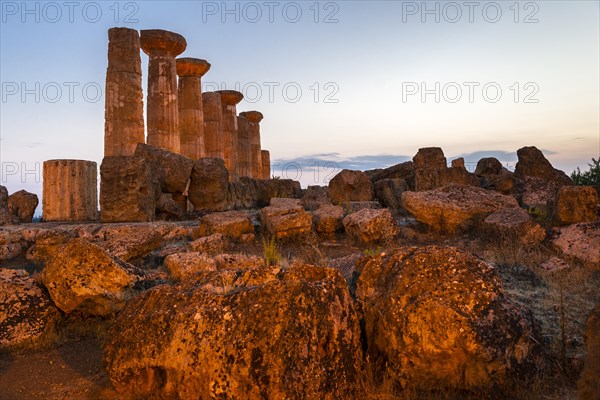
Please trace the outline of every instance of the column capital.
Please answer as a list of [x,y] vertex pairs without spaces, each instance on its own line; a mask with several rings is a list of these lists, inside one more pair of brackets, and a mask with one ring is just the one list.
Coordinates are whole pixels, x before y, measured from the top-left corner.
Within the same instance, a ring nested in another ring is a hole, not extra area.
[[221,95],[221,100],[223,104],[228,105],[236,105],[243,100],[244,97],[243,94],[237,91],[233,90],[221,90],[216,92]]
[[264,118],[263,114],[257,111],[249,111],[245,112],[241,112],[239,115],[246,118],[247,119],[251,122],[258,123]]
[[182,35],[173,32],[157,29],[152,30],[142,30],[140,37],[142,50],[149,56],[166,53],[174,57],[182,53],[187,48],[187,43],[185,39]]
[[205,60],[194,58],[177,58],[176,61],[177,75],[181,77],[201,77],[208,72],[212,65]]

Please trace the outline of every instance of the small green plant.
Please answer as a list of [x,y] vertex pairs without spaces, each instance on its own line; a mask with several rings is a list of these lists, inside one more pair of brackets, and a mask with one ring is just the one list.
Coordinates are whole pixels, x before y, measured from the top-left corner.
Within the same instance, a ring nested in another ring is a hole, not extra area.
[[373,248],[365,249],[363,252],[364,255],[370,257],[375,257],[379,255],[383,252],[383,249],[379,246],[375,248]]
[[274,236],[268,240],[265,238],[262,239],[263,251],[263,257],[267,266],[273,266],[278,264],[281,260],[281,255]]
[[588,163],[589,170],[582,173],[579,167],[571,175],[572,179],[576,185],[596,186],[600,186],[600,157],[597,159],[592,158],[592,163]]
[[543,223],[548,217],[547,212],[544,210],[539,208],[533,207],[528,207],[527,211],[530,216],[537,222]]

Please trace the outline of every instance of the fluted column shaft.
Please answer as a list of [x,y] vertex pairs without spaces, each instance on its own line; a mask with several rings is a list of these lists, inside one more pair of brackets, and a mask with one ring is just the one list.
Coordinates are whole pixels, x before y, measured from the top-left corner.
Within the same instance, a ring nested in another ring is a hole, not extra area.
[[222,126],[224,141],[224,159],[225,165],[229,173],[231,181],[235,181],[238,179],[237,166],[238,161],[237,152],[238,131],[237,118],[237,109],[236,105],[243,99],[243,95],[239,92],[230,90],[218,91],[221,95],[222,115]]
[[248,120],[249,130],[248,161],[248,176],[257,179],[262,179],[261,171],[262,167],[261,154],[260,123],[263,118],[263,114],[257,111],[241,112],[240,115],[244,117]]
[[271,179],[270,158],[270,152],[266,150],[262,150],[261,153],[261,171],[262,179]]
[[237,137],[237,175],[240,177],[250,177],[250,145],[249,141],[250,137],[250,122],[244,117],[240,115],[237,119],[238,132]]
[[207,157],[224,159],[224,140],[222,126],[221,95],[217,92],[207,92],[202,94],[204,129],[204,134],[205,156]]

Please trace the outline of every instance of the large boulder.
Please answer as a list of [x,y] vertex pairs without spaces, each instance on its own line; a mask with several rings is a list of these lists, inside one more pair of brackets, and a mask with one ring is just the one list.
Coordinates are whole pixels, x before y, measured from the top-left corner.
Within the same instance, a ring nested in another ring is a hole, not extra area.
[[309,212],[305,211],[301,205],[290,203],[278,205],[268,206],[261,209],[260,214],[260,218],[263,231],[274,237],[279,239],[284,238],[292,238],[305,235],[311,231],[312,227],[312,216]]
[[470,186],[456,185],[451,185],[430,191],[418,192],[403,192],[402,197],[402,206],[419,221],[427,225],[436,232],[453,233],[460,229],[466,229],[479,222],[495,211],[506,208],[518,207],[517,201],[512,197],[503,195],[499,193]]
[[404,179],[394,178],[396,179],[383,179],[375,182],[374,186],[376,199],[380,202],[382,206],[394,210],[399,210],[401,207],[401,196],[403,192],[409,190],[409,187]]
[[229,174],[222,159],[218,158],[201,158],[194,163],[188,194],[189,200],[194,206],[195,210],[202,211],[225,211],[228,207]]
[[163,236],[155,223],[151,224],[112,224],[104,225],[94,233],[93,239],[98,245],[106,250],[112,255],[122,260],[128,262],[146,256],[151,252],[161,247],[164,243]]
[[14,259],[22,255],[23,250],[27,248],[25,243],[23,243],[23,239],[21,235],[15,232],[4,231],[0,231],[0,261],[6,261]]
[[369,209],[365,208],[356,212],[351,213],[343,219],[343,223],[346,234],[353,239],[366,244],[377,242],[382,242],[393,239],[398,233],[399,229],[389,209]]
[[136,146],[135,155],[144,158],[149,166],[152,174],[159,182],[162,192],[174,194],[183,194],[188,185],[194,164],[194,161],[180,154],[174,153],[167,150],[141,143]]
[[328,187],[322,186],[308,186],[303,195],[301,201],[302,206],[307,210],[313,211],[317,209],[323,205],[330,205],[332,204],[329,198],[329,191]]
[[53,301],[64,313],[70,313],[76,310],[88,315],[107,315],[120,310],[128,299],[137,294],[136,285],[142,281],[142,273],[130,265],[111,255],[103,249],[83,239],[73,239],[61,248],[47,264],[40,275],[44,285],[48,290]]
[[213,257],[210,256],[205,253],[196,252],[172,253],[165,257],[164,264],[170,274],[175,280],[182,281],[199,274],[203,272],[217,271],[217,265]]
[[116,156],[104,158],[100,168],[101,181],[100,186],[100,222],[145,222],[154,220],[157,203],[160,196],[160,188],[158,182],[153,176],[149,165],[144,158],[136,156]]
[[315,231],[318,233],[326,235],[330,235],[335,233],[343,228],[342,220],[344,216],[344,211],[341,206],[327,205],[323,205],[312,212]]
[[502,287],[502,283],[493,267],[469,253],[452,247],[427,246],[423,247],[404,247],[376,257],[363,259],[358,266],[359,275],[355,294],[363,312],[367,350],[379,376],[388,376],[393,384],[420,389],[443,388],[474,390],[492,389],[494,385],[504,383],[509,376],[525,376],[539,372],[543,365],[541,343],[542,339],[531,314],[526,308],[508,299]]
[[429,148],[421,148],[413,158],[415,173],[415,180],[414,187],[415,191],[426,191],[442,187],[453,183],[455,184],[479,186],[479,179],[465,169],[464,163],[453,163],[452,167],[448,168],[446,158],[441,148],[435,147]]
[[17,224],[19,221],[15,215],[9,211],[8,205],[8,201],[9,197],[7,188],[0,185],[0,226],[5,225]]
[[592,186],[562,186],[559,190],[556,196],[553,218],[555,225],[566,225],[584,222],[591,222],[595,221],[597,217],[598,195],[597,191]]
[[558,187],[567,185],[573,185],[573,181],[562,171],[555,169],[545,157],[541,151],[535,147],[531,146],[532,147],[523,147],[517,151],[518,161],[515,167],[515,177],[522,180],[528,177],[540,178],[546,181],[555,183]]
[[208,214],[202,217],[200,221],[199,232],[199,236],[205,236],[219,233],[233,240],[239,240],[246,235],[254,233],[254,227],[249,215],[245,212],[241,211],[227,211]]
[[600,246],[597,244],[600,243],[600,221],[576,224],[560,228],[555,228],[552,233],[552,245],[554,249],[568,258],[576,260],[593,269],[600,269]]
[[498,159],[491,157],[489,158],[484,158],[478,161],[474,174],[481,179],[481,186],[486,189],[494,190],[504,194],[511,194],[515,185],[514,173],[503,167]]
[[15,270],[0,268],[0,350],[10,347],[33,343],[45,334],[51,332],[60,317],[59,311],[52,303],[46,292],[36,284],[33,278],[25,270]]
[[337,205],[347,204],[354,201],[370,201],[373,199],[374,195],[373,185],[367,174],[361,171],[354,171],[345,169],[333,177],[329,182],[329,196],[332,202]]
[[483,221],[482,230],[487,233],[488,237],[495,242],[499,241],[517,241],[526,244],[531,244],[538,243],[544,240],[546,236],[546,232],[544,228],[531,219],[527,211],[519,207],[513,207],[499,210],[492,213]]
[[104,366],[115,389],[123,395],[143,398],[204,399],[214,398],[243,399],[265,398],[278,399],[347,399],[358,398],[363,370],[359,322],[345,279],[333,269],[296,264],[284,271],[269,267],[235,271],[229,270],[206,273],[195,281],[176,286],[161,285],[148,291],[131,301],[118,316],[104,347]]
[[374,184],[381,180],[388,179],[401,179],[405,181],[409,190],[414,190],[415,184],[415,167],[413,161],[408,161],[387,168],[381,169],[369,170],[365,172]]
[[600,303],[591,312],[586,323],[586,329],[585,333],[587,346],[587,352],[584,367],[581,373],[578,383],[578,395],[580,400],[596,400],[600,399],[600,386],[599,382],[600,372]]
[[8,198],[8,208],[9,212],[16,216],[21,223],[28,223],[32,222],[35,211],[39,203],[38,196],[35,194],[23,190],[11,194]]

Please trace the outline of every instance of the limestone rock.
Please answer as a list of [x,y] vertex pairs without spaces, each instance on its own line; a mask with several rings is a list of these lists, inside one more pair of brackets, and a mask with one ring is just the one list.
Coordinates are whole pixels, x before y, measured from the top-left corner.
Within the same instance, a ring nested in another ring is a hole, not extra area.
[[[174,199],[174,195],[169,193],[162,193],[157,203],[156,215],[157,219],[161,220],[170,221],[177,221],[184,220],[186,215],[185,211],[179,203]],[[186,203],[188,199],[183,196]]]
[[263,231],[279,239],[284,238],[290,238],[304,235],[310,232],[312,228],[312,215],[304,210],[300,205],[269,206],[262,208],[260,212],[260,218]]
[[271,199],[276,198],[301,198],[302,192],[300,182],[289,179],[268,179],[266,180],[251,180],[256,187],[256,192],[255,207],[264,207],[270,204]]
[[219,233],[216,233],[209,236],[203,237],[193,241],[189,244],[191,250],[195,252],[209,253],[211,254],[220,253],[224,251],[228,248],[229,244],[228,240],[224,235]]
[[501,281],[491,266],[470,253],[450,247],[427,246],[419,248],[404,247],[385,255],[364,259],[358,267],[360,273],[357,283],[356,295],[364,316],[368,350],[379,374],[389,376],[393,382],[405,387],[432,389],[491,389],[496,384],[503,384],[507,377],[534,374],[543,368],[540,333],[529,310],[510,301],[504,293]]
[[0,268],[0,349],[5,349],[11,347],[34,342],[47,332],[53,329],[60,316],[59,312],[53,304],[45,291],[37,285],[32,277],[25,270],[15,270]]
[[554,211],[554,225],[566,225],[584,222],[592,222],[597,219],[598,194],[594,188],[590,186],[564,186],[559,189],[556,197]]
[[140,143],[135,150],[135,155],[143,158],[148,165],[153,176],[159,181],[162,193],[183,194],[187,188],[194,165],[194,161],[182,155],[163,149]]
[[510,171],[502,166],[502,164],[495,158],[482,158],[478,163],[474,174],[480,178],[481,178],[481,186],[486,189],[494,190],[504,194],[511,194],[515,185],[515,181],[514,174]]
[[312,212],[315,230],[317,233],[324,234],[333,234],[343,228],[342,220],[344,217],[344,211],[341,206],[327,205],[323,205]]
[[98,241],[98,245],[106,250],[113,256],[127,262],[140,258],[161,247],[164,242],[163,236],[158,230],[156,225],[142,224],[137,225],[129,224],[109,224],[102,227],[96,231],[93,237],[93,241]]
[[578,383],[578,395],[580,400],[596,400],[600,399],[600,386],[598,383],[598,378],[600,375],[600,303],[591,312],[586,323],[586,329],[585,334],[587,346],[587,352],[584,367],[581,373]]
[[389,209],[364,209],[350,214],[343,219],[344,228],[348,236],[363,243],[367,243],[380,242],[392,239],[399,231],[399,229]]
[[375,192],[375,196],[382,206],[395,210],[399,210],[401,207],[401,194],[409,189],[405,180],[396,178],[394,179],[383,179],[376,182],[374,186]]
[[413,158],[415,173],[415,183],[414,185],[415,191],[424,191],[431,190],[453,184],[479,186],[479,179],[475,175],[468,172],[463,165],[458,164],[450,168],[447,167],[447,161],[441,148],[435,147],[429,148],[421,148]]
[[169,255],[165,258],[164,263],[172,277],[176,280],[181,281],[203,272],[217,271],[217,264],[213,258],[204,253],[196,252],[186,252],[184,253],[177,253]]
[[16,216],[21,223],[31,223],[35,212],[39,202],[37,195],[23,190],[11,194],[8,198],[8,209],[10,213]]
[[518,161],[515,167],[515,176],[519,179],[523,180],[527,177],[531,177],[540,178],[546,181],[555,183],[558,187],[568,185],[566,186],[573,185],[572,180],[562,171],[555,169],[545,157],[541,151],[535,147],[523,147],[517,151]]
[[322,205],[331,205],[331,202],[329,198],[329,192],[328,187],[322,186],[308,186],[303,195],[301,200],[301,204],[305,209],[310,211],[318,209]]
[[65,244],[71,239],[77,237],[77,232],[73,230],[57,229],[51,229],[40,233],[36,236],[34,245],[28,249],[26,257],[28,260],[40,265],[45,265],[56,253],[61,246]]
[[10,212],[9,213],[8,202],[9,197],[7,188],[0,185],[0,226],[4,225],[8,225],[15,224],[19,222],[17,217]]
[[559,187],[554,181],[548,181],[541,178],[528,176],[517,183],[516,187],[517,197],[520,201],[522,207],[526,208],[541,221],[545,221],[552,217],[552,212],[555,200]]
[[545,230],[538,224],[533,221],[525,209],[518,207],[498,210],[489,215],[483,222],[483,230],[488,232],[488,235],[495,240],[517,240],[525,244],[529,244],[538,243],[544,240],[546,236]]
[[419,221],[427,225],[436,232],[454,233],[459,229],[467,228],[483,219],[495,211],[506,208],[518,207],[517,201],[512,197],[470,186],[450,185],[445,187],[425,192],[403,192],[402,197],[402,206]]
[[329,195],[332,202],[337,205],[345,204],[354,201],[371,201],[374,196],[373,185],[367,174],[361,171],[353,171],[345,169],[332,178],[329,183]]
[[552,246],[558,251],[567,257],[577,260],[594,269],[600,269],[600,246],[597,244],[600,243],[600,221],[576,224],[560,228],[554,228],[552,235]]
[[176,286],[160,286],[146,292],[132,301],[118,316],[104,348],[104,363],[108,376],[119,393],[147,398],[262,398],[283,399],[316,398],[328,400],[358,398],[363,369],[359,322],[344,277],[332,269],[293,264],[287,271],[266,267],[244,271],[221,271],[205,274],[203,279]]
[[48,290],[53,301],[64,313],[70,313],[76,310],[91,315],[105,315],[113,313],[121,309],[126,302],[137,293],[135,286],[141,279],[141,274],[132,266],[109,254],[101,248],[83,239],[73,239],[61,248],[47,264],[41,275],[42,282]]
[[190,201],[198,211],[223,211],[227,209],[228,187],[229,175],[223,160],[218,158],[202,158],[194,163],[188,195]]
[[101,179],[100,192],[101,222],[140,222],[153,221],[155,217],[156,206],[160,195],[160,189],[157,180],[153,177],[150,167],[144,158],[136,156],[120,156],[118,157],[105,157],[100,168]]
[[239,240],[244,235],[254,233],[254,227],[248,214],[240,211],[231,211],[227,212],[223,212],[208,214],[201,218],[199,230],[202,236],[219,233],[233,240]]
[[409,190],[414,190],[415,186],[415,166],[412,161],[408,161],[383,169],[377,169],[373,170],[365,171],[370,178],[374,184],[379,181],[386,179],[403,179],[406,183]]

